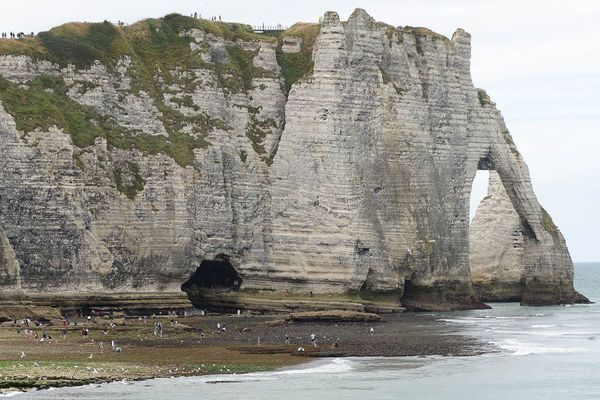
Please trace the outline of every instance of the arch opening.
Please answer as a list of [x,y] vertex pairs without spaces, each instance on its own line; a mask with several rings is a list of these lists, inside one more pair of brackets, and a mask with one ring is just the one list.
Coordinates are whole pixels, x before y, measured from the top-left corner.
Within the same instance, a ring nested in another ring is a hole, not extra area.
[[517,212],[498,173],[492,170],[478,170],[473,183],[470,201],[469,245],[469,265],[472,285],[480,301],[521,301],[525,287],[525,254],[524,250],[528,236],[526,227]]
[[472,183],[470,199],[469,219],[470,223],[473,221],[476,212],[483,199],[488,195],[489,181],[490,171],[486,169],[487,170],[482,170],[478,170]]

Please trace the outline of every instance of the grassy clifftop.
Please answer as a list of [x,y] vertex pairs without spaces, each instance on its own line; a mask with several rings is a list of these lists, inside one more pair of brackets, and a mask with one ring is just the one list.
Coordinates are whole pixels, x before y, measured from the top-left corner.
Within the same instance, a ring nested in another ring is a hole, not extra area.
[[[117,26],[106,21],[102,23],[68,23],[44,32],[34,37],[25,37],[19,40],[0,40],[0,54],[27,55],[37,59],[45,59],[63,66],[72,64],[80,68],[89,66],[98,60],[107,65],[113,65],[121,56],[141,57],[147,61],[156,63],[174,61],[178,64],[187,62],[182,55],[190,55],[189,46],[190,39],[180,36],[180,32],[190,29],[199,29],[231,41],[239,39],[247,41],[262,40],[274,42],[276,38],[255,34],[248,25],[222,22],[214,22],[171,14],[159,19],[145,19],[129,26]],[[156,58],[157,52],[161,55],[160,59]]]
[[[127,72],[130,76],[134,94],[143,91],[151,96],[155,105],[162,115],[161,119],[169,135],[166,141],[154,138],[148,139],[119,127],[108,116],[101,117],[88,107],[81,106],[67,96],[68,88],[60,77],[40,76],[28,88],[14,84],[0,77],[0,98],[8,112],[14,116],[19,129],[26,131],[57,125],[72,135],[74,144],[84,147],[90,145],[97,136],[107,137],[109,145],[122,148],[136,147],[152,153],[161,152],[169,154],[181,165],[189,165],[193,160],[193,149],[208,145],[202,138],[213,128],[227,129],[227,122],[212,119],[205,115],[190,117],[166,105],[164,97],[165,85],[176,83],[192,91],[197,83],[192,80],[183,82],[181,77],[171,76],[174,70],[210,69],[216,74],[218,83],[226,94],[246,93],[253,88],[253,78],[273,75],[273,73],[255,67],[252,61],[256,53],[242,48],[236,41],[265,41],[278,45],[278,56],[287,91],[295,81],[312,71],[311,50],[319,28],[316,24],[299,24],[286,31],[256,34],[249,25],[210,21],[171,14],[159,19],[147,19],[128,26],[116,26],[108,22],[98,23],[69,23],[32,37],[0,40],[0,55],[25,55],[37,60],[46,60],[63,67],[71,65],[84,70],[99,61],[110,70],[116,68],[123,56],[132,60]],[[193,39],[181,33],[191,29],[198,29],[229,41],[227,48],[229,63],[206,63],[201,56],[190,48]],[[282,54],[281,49],[282,38],[289,35],[303,37],[302,51],[298,54]],[[185,125],[196,126],[193,137],[183,131]]]
[[[257,53],[245,50],[235,41],[264,41],[277,44],[280,32],[256,35],[248,25],[203,20],[172,14],[159,19],[149,19],[124,27],[108,23],[69,23],[32,37],[0,40],[0,55],[24,55],[36,60],[46,60],[63,67],[71,65],[84,70],[98,61],[114,72],[121,58],[127,57],[132,61],[127,72],[131,79],[132,93],[147,93],[160,113],[160,118],[168,133],[168,137],[146,135],[142,132],[135,132],[118,125],[112,116],[100,115],[91,108],[77,103],[67,94],[70,88],[60,76],[39,76],[26,86],[16,84],[0,77],[0,100],[5,108],[15,119],[18,129],[24,132],[58,126],[71,135],[75,146],[88,147],[98,137],[106,138],[109,146],[123,149],[136,148],[150,154],[165,153],[182,166],[193,165],[194,149],[207,147],[206,134],[216,128],[224,130],[230,129],[226,122],[201,113],[193,116],[186,115],[166,103],[164,95],[166,85],[176,83],[192,92],[197,84],[193,79],[186,81],[172,75],[173,70],[210,69],[216,74],[218,83],[226,94],[246,93],[253,88],[252,80],[270,73],[253,66],[252,59]],[[189,46],[193,39],[180,33],[190,29],[199,29],[229,41],[231,45],[227,47],[229,63],[207,63]],[[181,99],[175,98],[173,102],[181,101],[198,111],[188,96]],[[183,129],[193,125],[193,132]]]
[[[232,42],[241,41],[263,41],[281,45],[283,38],[287,36],[294,36],[303,38],[302,50],[299,54],[277,57],[286,79],[286,85],[289,85],[312,69],[311,60],[312,47],[319,31],[319,25],[299,23],[287,30],[263,33],[255,33],[249,25],[234,23],[216,22],[188,17],[176,14],[171,14],[159,19],[145,19],[129,26],[117,26],[106,21],[102,23],[68,23],[31,37],[27,37],[17,40],[12,39],[0,40],[0,55],[25,55],[37,60],[47,60],[64,67],[68,65],[74,65],[79,68],[87,68],[97,61],[113,68],[121,57],[128,56],[134,61],[137,73],[158,72],[167,79],[171,78],[169,72],[175,67],[189,68],[207,67],[199,55],[190,49],[191,38],[181,35],[186,30],[197,29]],[[245,68],[239,61],[247,58],[234,55],[230,72],[238,73]],[[233,46],[234,52],[240,52]]]

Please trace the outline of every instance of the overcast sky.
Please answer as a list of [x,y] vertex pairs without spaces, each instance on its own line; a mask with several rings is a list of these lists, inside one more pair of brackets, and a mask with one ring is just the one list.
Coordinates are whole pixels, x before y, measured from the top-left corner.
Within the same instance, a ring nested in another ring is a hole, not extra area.
[[[565,236],[574,261],[600,261],[600,154],[600,1],[585,0],[565,1],[506,0],[500,1],[453,0],[445,1],[400,1],[386,0],[364,1],[322,1],[308,0],[288,2],[265,0],[242,1],[224,0],[215,1],[97,0],[8,1],[1,0],[0,31],[37,32],[68,21],[124,21],[130,23],[149,17],[159,17],[172,12],[187,14],[197,12],[204,16],[221,15],[223,20],[259,24],[277,24],[290,25],[299,21],[316,21],[326,10],[335,10],[345,20],[356,6],[364,8],[378,20],[395,25],[425,26],[449,37],[459,26],[472,34],[472,74],[475,85],[485,89],[502,112],[515,141],[529,166],[538,199],[550,213]],[[479,181],[475,188],[480,197],[485,188]]]

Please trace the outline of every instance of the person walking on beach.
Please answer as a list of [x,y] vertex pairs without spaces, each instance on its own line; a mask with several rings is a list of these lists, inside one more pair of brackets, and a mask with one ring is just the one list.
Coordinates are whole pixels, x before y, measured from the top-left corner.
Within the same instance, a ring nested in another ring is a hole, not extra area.
[[285,343],[286,345],[290,345],[290,338],[288,334],[286,334],[285,337]]
[[315,334],[313,333],[311,333],[310,338],[311,342],[313,346],[313,347],[317,347],[317,339]]
[[370,334],[373,335],[374,333],[374,328],[371,326],[369,330]]
[[221,322],[217,323],[217,331],[220,332],[221,332],[221,323],[219,323]]

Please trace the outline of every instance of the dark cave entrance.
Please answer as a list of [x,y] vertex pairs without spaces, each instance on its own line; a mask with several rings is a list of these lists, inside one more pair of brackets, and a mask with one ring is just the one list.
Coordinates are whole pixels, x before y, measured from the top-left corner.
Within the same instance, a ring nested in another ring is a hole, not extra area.
[[400,301],[401,305],[410,311],[429,311],[429,310],[418,305],[419,303],[419,294],[418,290],[412,283],[410,279],[405,279],[403,289],[402,295]]
[[224,255],[220,255],[211,260],[203,260],[200,265],[187,281],[182,286],[182,291],[187,292],[186,289],[197,288],[219,289],[229,291],[238,291],[242,283],[242,279],[229,261],[228,257]]

